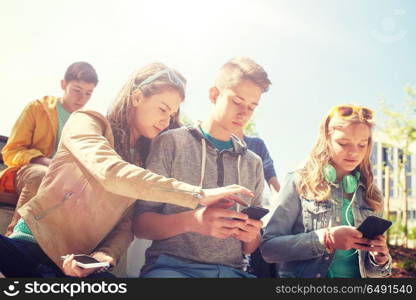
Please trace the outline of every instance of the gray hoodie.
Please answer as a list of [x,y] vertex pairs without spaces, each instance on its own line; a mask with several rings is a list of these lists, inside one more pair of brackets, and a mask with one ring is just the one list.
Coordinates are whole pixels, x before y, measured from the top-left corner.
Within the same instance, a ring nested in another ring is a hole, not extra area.
[[[188,126],[169,131],[161,135],[154,140],[147,162],[147,168],[156,173],[205,188],[214,188],[234,184],[239,184],[253,191],[256,197],[250,198],[243,195],[242,198],[251,205],[261,205],[261,197],[264,186],[264,177],[261,159],[254,153],[247,149],[244,143],[236,137],[232,136],[233,148],[221,151],[217,150],[202,134],[200,128]],[[195,233],[189,232],[166,239],[153,241],[151,246],[146,250],[146,261],[142,271],[143,275],[161,254],[169,255],[188,261],[203,263],[224,265],[240,269],[243,267],[243,261],[242,242],[234,238],[221,239]],[[138,201],[136,205],[136,215],[146,212],[153,212],[163,214],[174,214],[183,212],[189,209],[174,205],[145,201]],[[240,205],[234,205],[231,209],[241,211]]]

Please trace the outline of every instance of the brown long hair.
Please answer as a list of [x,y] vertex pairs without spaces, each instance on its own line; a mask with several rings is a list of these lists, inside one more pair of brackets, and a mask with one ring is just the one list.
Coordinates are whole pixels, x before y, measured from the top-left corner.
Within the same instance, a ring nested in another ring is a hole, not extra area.
[[[173,83],[170,79],[168,74],[161,75],[147,84],[140,86],[141,83],[149,77],[167,68],[168,67],[158,61],[147,65],[139,69],[131,75],[120,91],[118,95],[112,104],[107,114],[107,118],[111,125],[114,137],[115,149],[118,154],[126,161],[143,166],[148,154],[150,146],[150,139],[142,136],[136,142],[134,146],[135,151],[135,155],[131,155],[130,150],[130,135],[131,133],[129,121],[134,110],[132,102],[133,98],[132,96],[135,90],[140,89],[144,97],[148,97],[165,91],[169,89],[174,89],[180,94],[183,100],[185,96],[184,86]],[[168,128],[176,128],[180,126],[179,117],[179,111],[171,119]],[[181,74],[173,69],[169,68],[185,84],[186,80]]]
[[[331,163],[331,152],[329,140],[331,128],[340,126],[344,127],[354,123],[362,123],[368,125],[371,131],[374,126],[373,122],[362,118],[359,114],[355,114],[349,118],[345,119],[334,116],[330,126],[331,117],[328,113],[323,119],[320,125],[318,138],[312,149],[305,165],[299,172],[300,176],[300,180],[297,187],[300,196],[317,201],[325,201],[329,199],[331,191],[331,185],[324,179],[323,167]],[[380,191],[374,183],[374,178],[370,162],[370,156],[372,149],[372,135],[370,134],[367,150],[363,159],[359,166],[361,175],[360,179],[366,187],[365,201],[373,210],[378,211],[382,209],[382,195]]]

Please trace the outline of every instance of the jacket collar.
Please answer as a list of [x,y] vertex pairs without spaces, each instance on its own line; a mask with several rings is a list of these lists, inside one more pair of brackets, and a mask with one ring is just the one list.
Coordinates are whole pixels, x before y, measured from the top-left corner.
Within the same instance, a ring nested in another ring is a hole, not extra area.
[[44,97],[38,100],[41,104],[48,117],[53,130],[54,135],[56,135],[57,125],[58,127],[57,108],[57,103],[60,98],[55,97],[51,96],[44,96]]

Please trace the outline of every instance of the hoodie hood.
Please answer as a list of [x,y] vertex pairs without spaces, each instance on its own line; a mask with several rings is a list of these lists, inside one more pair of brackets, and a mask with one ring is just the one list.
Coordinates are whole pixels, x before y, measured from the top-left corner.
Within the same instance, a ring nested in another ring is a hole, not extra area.
[[207,147],[211,148],[217,152],[217,160],[216,158],[218,175],[217,178],[217,186],[224,186],[224,163],[223,158],[224,152],[232,156],[237,157],[237,184],[240,185],[241,183],[241,157],[247,153],[247,147],[244,141],[240,140],[239,138],[234,135],[231,135],[232,148],[219,151],[205,136],[202,131],[201,124],[199,123],[196,125],[190,125],[186,126],[187,129],[191,134],[194,138],[201,142],[201,167],[200,180],[199,187],[203,187],[202,186],[204,179],[206,167],[207,155]]

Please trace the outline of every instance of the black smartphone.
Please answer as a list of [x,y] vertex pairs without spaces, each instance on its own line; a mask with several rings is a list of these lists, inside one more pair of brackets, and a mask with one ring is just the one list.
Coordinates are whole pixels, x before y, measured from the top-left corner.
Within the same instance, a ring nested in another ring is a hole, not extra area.
[[359,231],[363,233],[363,237],[369,239],[373,239],[375,236],[383,234],[392,224],[392,222],[388,220],[374,216],[370,216],[365,219],[357,229]]
[[268,209],[257,206],[250,206],[248,207],[243,209],[241,212],[247,214],[251,220],[252,219],[259,220],[266,215],[269,211]]
[[105,267],[109,267],[109,263],[107,262],[101,262],[92,257],[88,255],[81,254],[79,255],[74,255],[74,259],[76,262],[77,266],[79,266],[83,268],[90,268]]

